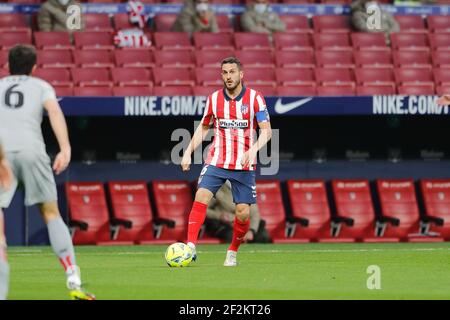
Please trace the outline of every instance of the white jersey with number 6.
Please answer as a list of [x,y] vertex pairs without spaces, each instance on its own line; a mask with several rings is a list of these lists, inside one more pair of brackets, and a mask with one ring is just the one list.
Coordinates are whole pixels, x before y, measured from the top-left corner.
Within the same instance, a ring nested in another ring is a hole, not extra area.
[[52,86],[43,80],[29,76],[8,76],[0,79],[0,140],[2,141],[5,152],[30,151],[45,152],[45,146],[42,134],[41,126],[44,110],[43,102],[52,99],[56,99],[56,95]]

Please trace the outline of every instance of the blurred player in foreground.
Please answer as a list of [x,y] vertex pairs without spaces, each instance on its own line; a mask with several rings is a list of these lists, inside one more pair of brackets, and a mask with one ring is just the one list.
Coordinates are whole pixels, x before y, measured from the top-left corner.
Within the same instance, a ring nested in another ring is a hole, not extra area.
[[[94,296],[86,292],[82,289],[79,269],[76,265],[74,249],[69,231],[61,217],[57,204],[57,191],[50,161],[42,135],[41,126],[44,110],[48,113],[49,119],[60,148],[53,165],[53,169],[57,175],[64,171],[68,167],[71,157],[71,149],[66,122],[53,88],[47,82],[31,76],[36,66],[36,51],[32,46],[17,45],[10,50],[8,60],[10,76],[0,79],[0,137],[4,150],[4,155],[11,167],[13,175],[11,183],[9,183],[8,173],[2,173],[2,180],[6,181],[9,188],[0,188],[0,208],[7,208],[10,204],[20,181],[25,187],[25,206],[38,205],[42,216],[47,226],[51,245],[54,252],[58,257],[64,268],[67,278],[67,285],[71,298],[83,300],[94,300]],[[1,229],[2,248],[0,258],[6,266],[6,242],[3,229]],[[0,285],[0,292],[7,292],[7,282],[1,280]],[[6,172],[6,161],[3,165],[3,172]],[[8,270],[5,268],[5,277],[8,278]]]
[[[236,216],[233,226],[233,236],[231,244],[227,252],[224,266],[237,266],[237,250],[249,229],[250,206],[256,202],[255,164],[257,153],[270,139],[272,134],[269,116],[263,95],[255,90],[243,86],[242,81],[244,72],[240,61],[233,57],[222,60],[221,67],[221,72],[224,88],[213,93],[208,97],[203,117],[183,156],[181,164],[183,171],[189,170],[191,163],[191,156],[195,149],[200,145],[207,134],[211,125],[214,129],[214,139],[209,150],[209,154],[198,180],[198,188],[193,206],[189,216],[188,235],[187,243],[191,248],[194,254],[194,262],[197,258],[195,245],[197,242],[199,231],[205,220],[208,203],[220,188],[228,179],[231,183],[233,200],[236,205]],[[261,128],[258,140],[256,140],[256,131],[257,127]]]

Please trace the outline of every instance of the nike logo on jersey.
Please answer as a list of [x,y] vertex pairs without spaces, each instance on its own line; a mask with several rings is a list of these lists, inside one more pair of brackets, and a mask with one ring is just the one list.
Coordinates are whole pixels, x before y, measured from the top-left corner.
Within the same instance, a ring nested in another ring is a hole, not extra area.
[[307,98],[296,101],[290,103],[284,104],[280,101],[283,99],[279,98],[276,102],[275,107],[275,111],[279,114],[283,114],[295,109],[307,103],[313,99],[311,98]]

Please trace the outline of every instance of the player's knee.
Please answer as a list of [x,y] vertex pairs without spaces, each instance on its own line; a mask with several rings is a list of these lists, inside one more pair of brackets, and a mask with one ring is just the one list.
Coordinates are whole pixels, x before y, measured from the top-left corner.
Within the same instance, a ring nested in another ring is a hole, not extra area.
[[59,209],[58,208],[56,204],[41,204],[40,207],[41,214],[46,223],[50,220],[60,217]]
[[236,218],[239,220],[244,222],[245,221],[249,219],[250,214],[250,210],[249,206],[239,206],[239,204],[236,208]]
[[213,195],[212,194],[210,191],[206,189],[201,188],[197,190],[195,197],[195,201],[198,202],[206,204],[208,204],[211,199]]

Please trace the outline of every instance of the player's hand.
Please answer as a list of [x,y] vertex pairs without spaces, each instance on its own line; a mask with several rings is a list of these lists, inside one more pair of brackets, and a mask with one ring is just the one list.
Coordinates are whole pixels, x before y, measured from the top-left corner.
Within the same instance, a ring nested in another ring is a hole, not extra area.
[[68,166],[70,162],[71,158],[71,151],[69,150],[61,150],[56,157],[54,162],[53,169],[55,171],[56,175],[58,175],[64,171]]
[[254,239],[254,235],[252,231],[250,230],[249,230],[244,237],[244,241],[246,242],[253,241]]
[[444,95],[437,100],[437,104],[440,105],[450,105],[450,94],[446,94],[448,95]]
[[187,153],[186,152],[183,156],[181,163],[182,170],[184,171],[188,171],[190,170],[191,160],[191,155]]
[[9,189],[11,187],[13,179],[13,175],[9,165],[7,161],[4,159],[0,161],[0,187],[5,190]]
[[253,162],[256,157],[256,152],[251,149],[247,151],[246,151],[243,156],[241,160],[241,165],[244,167],[246,167],[250,165],[250,162]]

